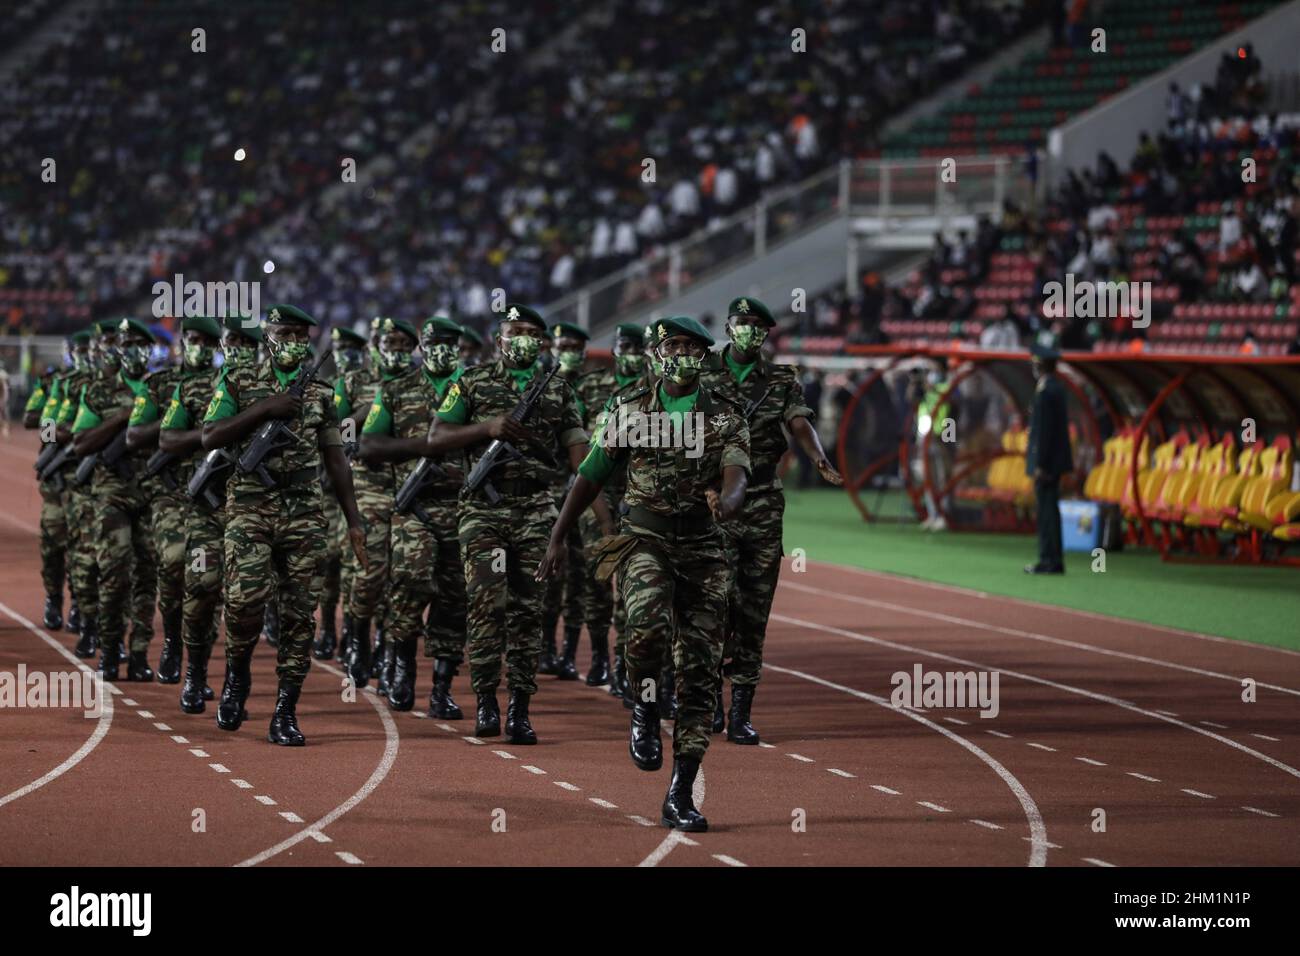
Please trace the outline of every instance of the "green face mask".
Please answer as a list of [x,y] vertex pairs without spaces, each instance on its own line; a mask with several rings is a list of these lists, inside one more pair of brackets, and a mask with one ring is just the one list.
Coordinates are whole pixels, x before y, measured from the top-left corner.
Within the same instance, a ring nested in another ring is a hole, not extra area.
[[214,348],[200,344],[186,343],[183,350],[183,359],[187,367],[198,369],[206,368],[211,366],[214,354]]
[[369,360],[372,368],[380,368],[382,363],[380,352],[378,348],[372,345],[368,349]]
[[558,362],[561,372],[568,373],[576,372],[582,365],[584,361],[584,356],[581,351],[573,350],[566,350],[557,353]]
[[253,346],[223,345],[222,349],[224,366],[231,368],[249,366],[256,362],[257,348]]
[[541,346],[541,340],[535,336],[525,335],[519,335],[508,338],[501,338],[501,353],[513,364],[517,367],[525,368],[537,361]]
[[340,375],[349,373],[360,369],[364,361],[364,353],[358,349],[343,349],[335,351],[335,364]]
[[279,342],[268,336],[266,342],[269,350],[277,366],[283,371],[291,371],[311,357],[312,353],[310,344],[306,342]]
[[767,327],[751,325],[729,325],[728,334],[732,341],[740,351],[749,352],[761,346],[767,337]]
[[645,365],[644,356],[639,354],[621,354],[614,356],[615,367],[617,374],[626,377],[634,377],[641,374]]
[[702,367],[702,358],[694,355],[679,355],[669,357],[662,360],[662,375],[669,381],[675,384],[682,385],[688,384],[697,378]]
[[409,368],[411,364],[412,352],[406,351],[388,351],[381,348],[377,351],[379,355],[379,367],[384,373],[392,375],[399,374]]
[[457,347],[452,344],[443,343],[422,346],[423,364],[430,374],[439,377],[450,374],[455,367],[458,355]]
[[137,378],[145,372],[151,350],[149,346],[143,345],[129,345],[118,348],[120,366],[124,373],[130,377]]

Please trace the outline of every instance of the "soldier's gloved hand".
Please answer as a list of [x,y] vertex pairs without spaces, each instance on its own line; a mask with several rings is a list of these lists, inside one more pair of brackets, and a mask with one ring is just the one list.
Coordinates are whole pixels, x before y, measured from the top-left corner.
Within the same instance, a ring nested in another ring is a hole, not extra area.
[[302,398],[289,392],[281,392],[267,397],[258,403],[263,409],[267,419],[288,419],[297,417],[302,410]]
[[366,537],[364,529],[358,526],[348,528],[348,537],[354,554],[363,570],[368,570],[368,555],[366,549]]
[[488,434],[492,439],[507,441],[513,443],[521,443],[527,441],[530,436],[528,429],[506,416],[500,416],[490,420],[487,424]]
[[566,562],[567,556],[567,543],[562,540],[557,541],[553,535],[548,544],[547,550],[535,575],[535,581],[541,582],[562,570]]
[[824,480],[829,483],[838,486],[843,486],[844,479],[826,458],[821,458],[816,463],[817,471]]

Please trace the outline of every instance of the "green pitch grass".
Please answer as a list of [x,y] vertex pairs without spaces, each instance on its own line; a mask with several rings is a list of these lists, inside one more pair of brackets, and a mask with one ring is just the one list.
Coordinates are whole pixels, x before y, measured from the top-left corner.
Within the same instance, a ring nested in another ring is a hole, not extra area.
[[[1163,563],[1155,553],[1144,549],[1108,553],[1105,573],[1092,573],[1089,553],[1066,553],[1066,575],[1033,577],[1023,574],[1023,566],[1036,560],[1036,538],[1023,535],[925,532],[915,524],[864,523],[845,492],[827,489],[802,491],[788,487],[784,537],[786,552],[802,547],[810,560],[888,572],[987,592],[1227,637],[1300,650],[1300,568]],[[905,513],[897,496],[887,496],[882,503],[884,514],[896,516]],[[874,512],[876,497],[873,492],[867,500]]]

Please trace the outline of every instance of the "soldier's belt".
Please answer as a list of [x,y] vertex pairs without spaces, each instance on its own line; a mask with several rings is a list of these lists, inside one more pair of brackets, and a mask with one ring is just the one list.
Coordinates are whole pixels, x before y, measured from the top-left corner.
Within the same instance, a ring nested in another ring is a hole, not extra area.
[[519,478],[507,480],[490,480],[499,494],[509,497],[529,497],[541,491],[549,489],[551,485],[538,479],[528,478]]
[[316,467],[307,467],[288,472],[284,472],[268,469],[276,487],[281,489],[294,487],[316,481],[318,477]]
[[627,513],[625,520],[661,535],[678,537],[685,536],[695,536],[707,533],[713,528],[715,523],[711,513],[707,508],[697,508],[670,516],[662,515],[638,505],[632,505]]

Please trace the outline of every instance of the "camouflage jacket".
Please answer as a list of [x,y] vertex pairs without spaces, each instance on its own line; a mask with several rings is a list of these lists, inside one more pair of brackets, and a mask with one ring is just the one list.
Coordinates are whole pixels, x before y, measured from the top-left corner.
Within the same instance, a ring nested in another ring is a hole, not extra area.
[[[133,410],[141,400],[147,400],[148,388],[144,379],[129,379],[120,371],[110,372],[102,371],[96,373],[81,391],[76,417],[71,428],[75,434],[95,427],[120,410]],[[97,499],[114,500],[129,504],[137,503],[145,497],[139,477],[150,454],[148,450],[127,453],[121,460],[121,466],[134,478],[126,478],[102,464],[95,467],[90,485],[91,492]],[[99,452],[101,460],[107,446]]]
[[[177,385],[186,374],[178,366],[168,366],[145,376],[146,394],[137,396],[128,425],[134,426],[151,424],[167,413]],[[143,479],[145,492],[150,496],[162,493],[182,493],[184,487],[168,492],[161,474],[149,479]],[[147,450],[146,461],[158,449],[154,445]]]
[[[335,382],[333,400],[337,418],[340,422],[356,413],[358,409],[371,406],[382,382],[382,376],[378,371],[368,366],[347,373]],[[372,492],[388,494],[392,492],[392,468],[386,465],[376,466],[353,460],[351,465],[357,493]],[[360,441],[359,429],[354,439]]]
[[746,411],[755,401],[759,402],[747,419],[751,445],[752,471],[748,492],[779,489],[783,486],[776,475],[777,465],[790,446],[784,430],[794,418],[802,417],[812,420],[814,413],[806,404],[796,366],[773,363],[760,354],[743,381],[739,381],[725,359],[732,346],[728,345],[723,351],[710,357],[701,376],[702,383],[718,390]]
[[[641,389],[645,389],[657,384],[657,379],[651,379],[648,373],[620,382],[615,374],[611,370],[610,375],[615,389],[606,397],[598,408],[588,407],[589,419],[588,428],[593,446],[611,410],[618,401]],[[623,498],[626,488],[626,460],[618,460],[604,483],[604,491],[612,507],[616,509]]]
[[[441,405],[452,384],[460,379],[462,371],[459,367],[441,380],[435,380],[422,366],[410,373],[398,376],[382,383],[376,393],[362,430],[363,434],[386,435],[397,438],[422,438],[428,434],[436,409]],[[444,497],[455,492],[462,483],[458,480],[450,478],[443,480],[433,480],[426,484],[422,497]],[[418,458],[392,464],[386,463],[379,467],[390,470],[395,490],[399,488],[418,463]],[[455,453],[444,460],[458,468],[462,467],[463,455]]]
[[[203,419],[222,374],[219,370],[182,376],[173,390],[161,426],[162,430],[178,430],[185,431],[201,427]],[[200,448],[175,468],[182,489],[187,484],[199,462],[206,453]]]

